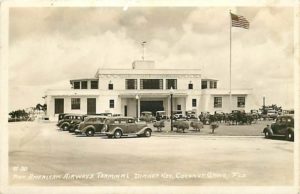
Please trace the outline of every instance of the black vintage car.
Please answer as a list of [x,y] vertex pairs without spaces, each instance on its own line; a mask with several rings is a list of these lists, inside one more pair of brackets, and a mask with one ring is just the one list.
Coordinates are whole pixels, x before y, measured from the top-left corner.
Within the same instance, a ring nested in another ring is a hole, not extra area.
[[63,117],[69,113],[62,113],[58,115],[58,119],[57,126],[59,126],[61,121],[62,120],[65,118]]
[[79,114],[65,114],[63,118],[63,119],[60,120],[57,125],[61,130],[66,131],[69,129],[70,124],[72,120],[76,119],[77,116],[83,116]]
[[87,116],[88,118],[88,115],[77,115],[79,116],[74,116],[74,117],[71,121],[69,126],[68,131],[71,133],[75,132],[77,128],[78,129],[79,128],[79,124],[84,121]]
[[275,136],[283,136],[287,139],[285,140],[294,141],[294,116],[292,115],[285,115],[283,116],[278,116],[276,120],[276,122],[272,123],[271,126],[269,125],[268,124],[266,128],[264,128],[263,133],[264,133],[266,138],[271,138]]

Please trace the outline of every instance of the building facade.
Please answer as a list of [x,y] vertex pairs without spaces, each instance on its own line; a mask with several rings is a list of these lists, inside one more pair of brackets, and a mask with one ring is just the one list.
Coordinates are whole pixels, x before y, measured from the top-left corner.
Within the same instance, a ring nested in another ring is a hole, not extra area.
[[218,81],[214,79],[206,79],[202,78],[201,69],[156,69],[153,61],[134,61],[131,69],[101,69],[96,73],[95,78],[70,80],[71,88],[64,90],[53,90],[51,89],[46,91],[48,109],[47,114],[51,120],[56,119],[59,113],[70,113],[91,114],[109,112],[115,114],[121,114],[125,116],[139,116],[142,111],[150,111],[154,114],[157,111],[164,110],[169,116],[171,113],[171,95],[172,97],[172,107],[175,113],[181,111],[183,115],[188,111],[192,111],[199,115],[202,112],[229,112],[232,110],[242,110],[249,111],[251,106],[251,90],[247,89],[239,90],[232,90],[230,99],[229,90],[223,90],[218,88]]

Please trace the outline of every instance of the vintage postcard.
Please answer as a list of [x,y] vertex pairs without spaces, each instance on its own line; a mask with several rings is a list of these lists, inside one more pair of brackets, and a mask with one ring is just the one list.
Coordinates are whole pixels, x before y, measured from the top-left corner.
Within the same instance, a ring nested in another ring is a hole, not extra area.
[[251,3],[245,1],[235,4],[225,1],[216,2],[202,1],[167,1],[159,2],[126,0],[120,1],[87,1],[1,2],[1,94],[1,187],[0,193],[199,193],[298,193],[299,189],[299,14],[299,1],[266,1]]

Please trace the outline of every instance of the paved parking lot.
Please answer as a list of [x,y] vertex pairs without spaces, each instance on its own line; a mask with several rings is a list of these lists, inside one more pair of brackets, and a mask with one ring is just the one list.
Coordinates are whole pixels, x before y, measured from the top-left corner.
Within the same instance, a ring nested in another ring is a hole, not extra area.
[[[294,143],[282,140],[271,140],[265,139],[261,136],[242,137],[209,135],[182,135],[178,134],[172,135],[162,135],[156,132],[151,138],[134,138],[108,139],[104,136],[84,137],[57,130],[55,123],[23,122],[25,123],[9,123],[9,157],[10,185],[66,185],[70,186],[95,185],[99,186],[106,185],[195,185],[247,186],[254,185],[262,185],[266,186],[273,185],[293,185],[293,150]],[[235,126],[236,130],[240,130],[240,126]]]

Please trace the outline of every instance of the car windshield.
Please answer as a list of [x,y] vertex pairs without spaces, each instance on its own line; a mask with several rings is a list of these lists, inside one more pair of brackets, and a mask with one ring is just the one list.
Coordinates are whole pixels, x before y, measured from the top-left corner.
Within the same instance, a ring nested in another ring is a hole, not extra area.
[[101,123],[105,123],[106,118],[105,120],[105,118],[97,118],[97,121]]

